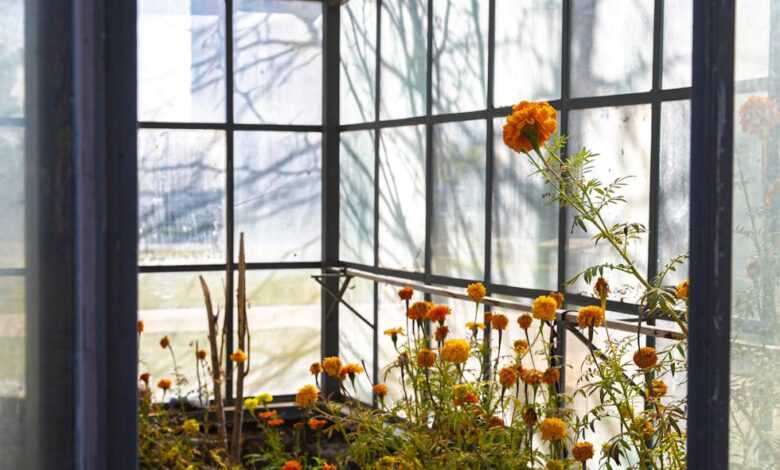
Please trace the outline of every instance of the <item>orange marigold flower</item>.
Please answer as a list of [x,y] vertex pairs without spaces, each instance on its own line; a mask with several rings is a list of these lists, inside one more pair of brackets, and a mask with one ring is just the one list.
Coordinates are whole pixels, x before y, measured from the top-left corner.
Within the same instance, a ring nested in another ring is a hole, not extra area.
[[295,399],[296,403],[299,407],[304,408],[308,407],[314,403],[318,397],[319,391],[314,385],[308,384],[300,388],[297,394]]
[[168,336],[166,335],[161,339],[159,343],[162,349],[165,349],[169,347],[170,345],[170,340]]
[[472,283],[467,286],[467,292],[468,296],[472,301],[476,302],[480,302],[486,295],[486,289],[484,285],[480,282],[475,282],[477,283]]
[[518,379],[517,372],[514,367],[503,367],[499,372],[499,381],[503,388],[510,388],[515,385]]
[[144,329],[144,324],[143,320],[138,320],[137,323],[136,330],[138,334],[143,333]]
[[504,427],[505,424],[503,418],[502,418],[498,416],[491,416],[488,421],[488,427],[491,428]]
[[398,291],[398,294],[401,300],[408,300],[412,298],[414,291],[411,287],[405,286]]
[[464,364],[468,359],[470,351],[470,346],[467,340],[461,339],[450,339],[445,342],[440,352],[442,360],[458,364]]
[[281,426],[285,423],[284,419],[280,418],[275,418],[267,421],[268,426],[273,427],[277,427]]
[[426,348],[419,350],[416,357],[418,366],[422,368],[429,368],[433,366],[435,362],[437,356],[436,352]]
[[435,339],[440,342],[445,340],[449,332],[449,328],[446,326],[439,326],[435,331]]
[[540,428],[542,440],[547,441],[559,441],[565,439],[568,432],[566,423],[558,418],[546,418],[540,423]]
[[592,443],[585,441],[580,441],[575,444],[572,448],[572,454],[575,460],[579,462],[585,462],[590,459],[594,457],[594,449]]
[[741,126],[744,132],[761,137],[766,137],[780,122],[780,112],[777,107],[776,102],[772,98],[760,96],[750,96],[740,108],[739,113]]
[[489,312],[485,312],[484,314],[484,318],[485,324],[488,324],[492,322],[493,314]]
[[295,460],[286,461],[282,468],[282,470],[302,470],[303,468],[301,464],[297,461]]
[[277,416],[277,411],[273,410],[269,410],[271,411],[265,411],[258,413],[258,417],[263,420],[268,420],[273,418]]
[[556,110],[546,102],[534,102],[522,101],[512,107],[512,114],[508,117],[503,129],[503,139],[505,144],[514,151],[527,153],[542,146],[552,135],[557,129]]
[[524,355],[529,349],[529,344],[527,340],[521,339],[517,339],[519,340],[514,341],[513,348],[517,354]]
[[165,391],[166,391],[171,388],[172,382],[170,379],[164,378],[160,380],[159,380],[157,384],[157,387]]
[[563,293],[559,292],[555,291],[557,292],[552,292],[547,296],[551,297],[556,300],[557,306],[558,310],[559,309],[563,308],[564,302],[564,297]]
[[407,312],[407,317],[412,320],[419,320],[425,318],[429,310],[432,308],[433,304],[429,302],[425,301],[419,301],[412,304],[409,308]]
[[335,356],[325,358],[322,362],[322,367],[329,377],[338,377],[341,369],[341,362],[340,357]]
[[665,396],[668,390],[668,386],[663,380],[659,379],[653,379],[650,384],[649,392],[652,397],[660,397]]
[[559,369],[555,368],[549,368],[545,370],[542,376],[542,382],[548,385],[552,385],[558,382],[560,378],[560,373]]
[[236,349],[230,356],[231,360],[237,363],[242,363],[246,361],[247,359],[247,354],[243,351],[240,349]]
[[539,385],[542,381],[543,376],[543,372],[536,369],[525,369],[521,375],[521,380],[525,383],[529,385],[535,386]]
[[689,288],[689,280],[685,280],[677,284],[675,294],[678,299],[684,300],[688,300]]
[[527,313],[523,313],[525,314],[520,315],[517,320],[519,326],[524,330],[528,330],[532,324],[533,320],[532,316]]
[[501,331],[505,330],[507,328],[509,321],[505,315],[501,314],[494,314],[491,320],[491,324],[494,329]]
[[470,321],[466,323],[466,328],[471,331],[472,331],[472,333],[476,334],[478,330],[483,330],[486,326],[482,323],[477,323]]
[[150,378],[150,374],[149,372],[145,372],[141,374],[139,378],[142,381],[148,386],[148,385]]
[[373,386],[372,389],[373,391],[378,397],[383,398],[387,395],[388,391],[388,387],[385,383],[381,383]]
[[590,306],[585,306],[579,309],[577,318],[577,322],[580,328],[595,327],[603,326],[605,315],[604,310],[599,306],[592,305]]
[[527,407],[523,413],[523,421],[528,427],[532,427],[536,424],[538,419],[536,411],[533,407]]
[[467,403],[474,404],[478,402],[478,398],[470,386],[466,384],[458,384],[452,387],[453,397],[453,401],[456,406],[461,406]]
[[596,282],[594,286],[594,293],[601,299],[605,299],[610,291],[609,286],[607,282],[603,277],[599,277]]
[[335,464],[325,463],[324,463],[322,467],[322,470],[337,470],[337,466]]
[[352,380],[354,380],[355,375],[362,373],[364,371],[363,367],[359,364],[353,363],[349,363],[343,367],[340,371],[340,376],[345,375],[349,375]]
[[199,360],[205,360],[207,356],[207,352],[205,350],[199,349],[197,350],[196,351],[196,358]]
[[636,365],[641,369],[648,369],[656,365],[657,361],[657,356],[655,348],[651,347],[641,347],[633,356],[633,360]]
[[314,418],[310,418],[307,423],[310,429],[314,431],[321,429],[327,424],[326,420]]
[[532,303],[532,311],[533,317],[540,320],[553,321],[556,319],[556,311],[558,307],[557,301],[551,296],[542,295],[536,298]]
[[322,371],[322,367],[320,363],[319,362],[315,362],[310,366],[309,370],[312,375],[319,375]]
[[428,319],[433,322],[437,322],[441,325],[443,324],[447,316],[451,314],[451,309],[447,305],[439,304],[435,305],[428,311],[427,316]]

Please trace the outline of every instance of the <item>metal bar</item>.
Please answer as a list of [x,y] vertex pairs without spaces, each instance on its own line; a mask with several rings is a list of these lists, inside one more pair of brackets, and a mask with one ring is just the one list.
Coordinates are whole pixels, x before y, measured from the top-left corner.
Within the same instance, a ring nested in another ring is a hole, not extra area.
[[[252,131],[271,131],[294,132],[322,132],[323,128],[321,125],[297,125],[275,124],[245,124],[232,122],[215,122],[211,123],[201,122],[170,122],[140,121],[137,128],[146,129],[178,129],[201,130],[221,130]],[[226,99],[226,107],[233,107],[232,93],[230,96],[232,98]],[[230,79],[226,82],[232,82]]]
[[691,104],[691,159],[690,230],[691,249],[690,280],[695,287],[690,294],[690,320],[688,385],[688,468],[722,468],[729,459],[729,429],[731,286],[733,156],[735,27],[735,2],[731,0],[693,0],[693,94]]
[[[227,332],[226,348],[228,356],[234,349],[233,287],[235,244],[234,191],[234,133],[232,127],[234,119],[233,80],[233,63],[234,59],[233,48],[233,0],[225,0],[226,78],[226,88],[225,125],[227,130],[226,135],[226,243],[225,264],[224,268],[226,273],[225,286],[226,291],[225,300],[225,308]],[[226,361],[226,401],[230,403],[233,399],[233,361]]]
[[[173,273],[190,272],[213,271],[225,271],[225,264],[195,264],[193,265],[144,265],[138,266],[138,272],[143,273]],[[320,268],[323,263],[312,261],[310,262],[263,262],[247,263],[247,270],[275,270],[314,269]]]
[[[381,34],[382,30],[381,25],[383,0],[377,0],[376,22],[375,93],[374,100],[375,112],[373,126],[374,124],[374,192],[373,197],[374,204],[373,223],[373,267],[379,267],[379,206],[380,202],[379,197],[380,149],[380,140],[381,136],[379,128],[381,106],[380,102],[381,92]],[[372,339],[372,377],[374,385],[379,383],[379,337],[378,328],[372,328]],[[373,325],[379,325],[378,317],[379,292],[377,283],[373,283],[372,293]],[[377,396],[372,393],[372,406],[377,407]]]
[[[558,105],[560,124],[560,133],[565,136],[569,130],[570,82],[571,40],[571,12],[572,6],[570,0],[563,0],[562,36],[561,75],[561,98]],[[558,221],[557,274],[556,278],[558,291],[562,292],[566,291],[567,242],[568,238],[567,223],[567,208],[559,202]],[[561,154],[565,157],[568,147],[565,143]]]
[[433,142],[434,138],[432,114],[433,104],[433,55],[434,41],[433,28],[434,0],[427,0],[427,6],[426,10],[427,16],[426,87],[425,144],[425,211],[426,215],[425,220],[424,274],[427,281],[432,273],[432,237],[434,192],[433,188],[434,184]]
[[348,286],[349,282],[352,278],[348,276],[346,278],[347,280],[337,293],[334,292],[326,286],[318,276],[311,276],[315,281],[322,286],[325,291],[335,300],[345,306],[355,315],[368,326],[373,329],[376,329],[375,323],[372,323],[368,320],[345,300],[342,298]]

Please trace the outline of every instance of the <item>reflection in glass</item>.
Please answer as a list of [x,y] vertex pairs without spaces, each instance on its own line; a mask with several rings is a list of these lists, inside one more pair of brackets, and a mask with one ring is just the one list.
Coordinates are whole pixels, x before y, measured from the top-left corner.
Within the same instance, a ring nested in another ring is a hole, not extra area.
[[499,284],[533,288],[555,290],[557,282],[558,244],[558,204],[545,199],[543,195],[549,191],[526,158],[511,151],[502,143],[502,128],[505,118],[494,120],[495,154],[493,206],[493,217],[492,282]]
[[217,0],[207,0],[195,2],[188,0],[171,0],[163,2],[156,0],[140,0],[138,8],[138,113],[140,121],[207,122],[224,121],[225,83],[224,2]]
[[427,0],[395,0],[390,2],[386,1],[382,3],[381,38],[381,83],[380,114],[382,119],[393,119],[425,115],[427,59]]
[[593,96],[648,91],[651,87],[651,79],[653,36],[653,2],[645,0],[572,0],[572,48],[571,83],[573,96]]
[[[658,219],[658,267],[660,271],[673,257],[689,252],[689,230],[690,200],[689,196],[690,158],[690,101],[664,102],[661,107],[660,152],[660,171]],[[688,277],[688,262],[686,261],[666,277],[664,284],[674,285]]]
[[341,63],[340,94],[340,116],[342,124],[356,123],[374,121],[375,115],[376,36],[377,0],[352,0],[341,7],[341,32],[340,49]]
[[482,279],[484,271],[485,181],[486,150],[485,145],[486,131],[484,121],[468,121],[436,125],[434,129],[433,158],[434,174],[432,236],[432,270],[435,274],[461,278]]
[[25,247],[24,232],[25,227],[24,218],[24,181],[25,177],[24,160],[24,129],[20,127],[0,127],[0,269],[7,268],[23,268]]
[[235,257],[238,252],[238,239],[240,232],[245,232],[248,262],[305,261],[315,261],[321,258],[321,135],[316,133],[259,132],[235,132],[234,182],[235,186],[234,206],[235,218]]
[[487,40],[489,13],[489,2],[476,2],[469,0],[439,0],[433,3],[434,8],[433,55],[433,113],[454,113],[486,108],[487,70]]
[[[590,176],[608,184],[618,178],[632,176],[627,185],[621,191],[627,203],[610,206],[602,212],[607,226],[617,223],[639,223],[647,228],[649,213],[650,150],[651,105],[632,106],[592,109],[572,112],[570,116],[570,135],[569,148],[571,152],[583,146],[597,154]],[[566,278],[570,278],[591,266],[606,263],[620,263],[621,260],[612,248],[604,242],[597,244],[592,240],[593,232],[585,233],[578,227],[574,227],[567,241],[567,255]],[[612,290],[610,297],[614,299],[637,302],[641,293],[636,279],[625,273],[609,270],[606,275]],[[629,244],[627,251],[642,272],[647,270],[647,233],[642,238]],[[577,283],[569,287],[570,292],[591,292],[591,288],[580,278]],[[572,226],[573,220],[569,212],[566,229]]]
[[374,181],[375,169],[374,146],[374,131],[342,132],[340,143],[340,170],[341,174],[340,187],[340,259],[368,265],[374,264]]
[[23,116],[24,96],[24,22],[23,18],[24,2],[20,0],[0,0],[0,9],[3,13],[0,17],[0,118],[18,118]]
[[554,99],[560,97],[562,5],[562,0],[496,0],[495,77],[495,106],[509,106],[523,99]]
[[383,129],[380,134],[379,200],[379,266],[384,267],[412,271],[421,271],[424,267],[425,221],[425,130],[423,126],[404,127]]
[[138,134],[139,231],[139,263],[150,265],[179,264],[196,264],[214,262],[224,262],[225,238],[225,138],[223,132],[204,130],[163,130],[141,129]]
[[234,9],[234,91],[235,121],[243,123],[308,124],[320,124],[322,116],[322,2],[295,0],[237,0]]
[[663,88],[674,88],[691,86],[692,72],[692,42],[693,0],[665,0],[664,8],[663,41]]

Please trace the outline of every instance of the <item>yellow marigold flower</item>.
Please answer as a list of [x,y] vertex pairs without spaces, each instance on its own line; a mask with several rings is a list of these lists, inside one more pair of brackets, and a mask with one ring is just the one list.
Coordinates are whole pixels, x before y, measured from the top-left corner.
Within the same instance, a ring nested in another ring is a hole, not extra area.
[[524,313],[518,317],[517,321],[520,328],[524,330],[528,330],[532,324],[533,320],[533,319],[530,314]]
[[196,351],[196,358],[199,360],[205,360],[207,356],[207,352],[205,350],[199,349],[197,350]]
[[296,460],[289,460],[283,465],[282,470],[302,470],[303,468],[301,464]]
[[517,373],[514,367],[503,367],[499,372],[499,381],[503,388],[510,388],[516,385],[518,378]]
[[445,340],[449,332],[449,328],[446,326],[439,326],[435,331],[435,339],[440,342]]
[[605,315],[604,310],[599,306],[592,305],[590,306],[585,306],[579,309],[577,319],[578,324],[580,328],[595,327],[603,326]]
[[594,457],[594,449],[592,443],[585,441],[580,441],[575,444],[572,448],[572,454],[575,460],[579,462],[584,462]]
[[558,418],[546,418],[540,423],[540,428],[542,440],[547,441],[557,441],[565,439],[568,432],[566,423]]
[[450,339],[445,342],[440,352],[442,360],[458,364],[464,364],[468,359],[470,351],[470,346],[467,340],[461,339]]
[[419,301],[412,304],[409,308],[407,312],[407,317],[412,320],[419,320],[425,318],[429,310],[432,308],[433,304],[429,302],[425,301]]
[[192,435],[199,433],[200,429],[200,425],[198,421],[194,419],[188,419],[183,422],[182,427],[185,434]]
[[325,358],[322,362],[322,367],[328,376],[333,377],[338,377],[341,369],[341,362],[340,357],[335,356]]
[[138,334],[143,333],[144,329],[144,324],[143,320],[138,320],[136,330]]
[[466,327],[467,329],[472,331],[472,333],[476,334],[478,330],[483,330],[485,326],[483,323],[477,323],[470,321],[466,323]]
[[165,349],[169,347],[170,345],[170,340],[168,336],[166,335],[161,339],[159,343],[162,349]]
[[170,379],[164,378],[160,380],[159,380],[157,384],[157,387],[165,391],[166,391],[171,388],[172,382]]
[[525,369],[521,375],[521,380],[525,383],[529,385],[536,386],[542,382],[543,374],[542,372],[536,369]]
[[319,362],[315,362],[310,366],[309,370],[312,375],[319,375],[322,371],[322,367],[320,363]]
[[642,435],[643,439],[648,440],[654,436],[655,430],[653,424],[650,420],[640,417],[634,419],[633,425],[636,431]]
[[549,368],[542,374],[542,381],[548,385],[552,385],[558,382],[560,378],[560,373],[559,369],[555,368]]
[[689,280],[685,280],[681,282],[676,286],[676,291],[675,293],[677,298],[683,300],[687,300],[689,291]]
[[517,339],[519,340],[514,341],[513,348],[517,354],[524,355],[529,349],[529,344],[527,340],[521,339]]
[[633,360],[636,365],[641,369],[647,369],[652,367],[656,365],[657,361],[657,356],[655,348],[651,347],[641,347],[633,356]]
[[231,360],[237,363],[242,363],[246,361],[247,359],[247,354],[243,351],[240,349],[236,349],[231,355]]
[[428,319],[433,322],[437,322],[441,325],[443,324],[447,316],[451,314],[451,309],[447,305],[439,304],[440,305],[435,305],[428,311],[427,316]]
[[554,459],[555,460],[550,460],[546,463],[545,470],[566,470],[566,466],[565,462],[560,460]]
[[555,291],[557,292],[552,292],[547,296],[551,297],[556,300],[557,306],[558,310],[559,309],[563,308],[564,302],[564,295],[560,292]]
[[538,419],[536,411],[533,407],[527,407],[523,413],[523,420],[525,424],[529,427],[533,427],[537,423]]
[[405,286],[398,291],[398,294],[401,300],[408,300],[412,298],[414,291],[411,287],[407,286]]
[[327,424],[326,420],[314,418],[310,418],[307,423],[310,429],[314,431],[321,429]]
[[556,319],[557,301],[552,297],[543,295],[536,298],[532,303],[532,311],[533,317],[540,320],[553,321]]
[[256,398],[249,398],[244,400],[244,408],[252,413],[260,406],[260,401]]
[[494,314],[491,320],[491,324],[493,328],[497,330],[502,331],[506,329],[508,325],[508,319],[505,315],[501,314]]
[[388,386],[383,383],[373,385],[372,390],[378,397],[383,398],[387,395],[388,391]]
[[348,375],[352,381],[356,376],[364,371],[363,367],[359,364],[354,363],[350,363],[342,367],[340,371],[340,376],[344,377]]
[[480,282],[475,282],[477,283],[472,283],[467,286],[467,293],[470,299],[475,302],[480,302],[486,295],[486,289],[484,285]]
[[422,368],[429,368],[433,366],[435,362],[437,356],[436,352],[426,348],[419,350],[416,357],[418,366]]
[[651,382],[649,391],[651,396],[656,397],[662,397],[666,395],[668,390],[668,386],[663,380],[659,379],[653,379]]
[[505,144],[514,151],[527,153],[543,145],[557,129],[556,110],[546,102],[533,102],[523,101],[513,106],[511,115],[507,117],[507,120],[503,128],[503,139]]
[[603,277],[599,277],[596,282],[594,289],[594,293],[601,299],[605,299],[610,291],[609,286],[607,282]]
[[391,328],[384,331],[384,334],[390,337],[394,344],[396,344],[398,339],[399,334],[400,335],[405,335],[404,332],[403,328],[399,327],[395,328]]
[[304,408],[311,406],[316,401],[318,397],[319,391],[314,385],[308,384],[300,388],[297,394],[295,399],[296,403],[299,407]]

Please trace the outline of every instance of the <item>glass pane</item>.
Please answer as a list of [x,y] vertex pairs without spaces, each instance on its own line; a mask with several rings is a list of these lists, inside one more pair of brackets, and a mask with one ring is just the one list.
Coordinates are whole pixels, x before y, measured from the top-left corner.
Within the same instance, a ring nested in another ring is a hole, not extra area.
[[[397,295],[398,288],[387,284],[379,284],[378,295],[378,355],[380,375],[380,382],[386,383],[390,389],[384,403],[389,406],[394,402],[403,398],[403,393],[401,385],[401,376],[398,367],[386,370],[398,358],[398,354],[394,348],[391,338],[382,333],[390,328],[403,327],[407,332],[405,309],[404,305]],[[423,300],[422,295],[417,292],[413,300]],[[400,336],[401,340],[406,341],[407,336]]]
[[562,0],[496,0],[495,79],[495,106],[508,106],[525,99],[552,99],[560,97],[562,19],[563,15]]
[[241,232],[245,233],[247,262],[301,261],[315,261],[321,258],[321,134],[314,133],[255,132],[235,132],[235,194],[234,199],[236,244],[234,256],[238,256],[238,237]]
[[379,266],[384,267],[412,271],[421,271],[424,267],[426,208],[425,187],[425,126],[414,126],[384,129],[380,134],[379,200]]
[[469,111],[486,108],[487,72],[487,40],[489,13],[489,2],[475,2],[471,0],[439,0],[434,3],[434,23],[433,108],[434,113],[451,113]]
[[[373,363],[374,359],[373,346],[374,331],[371,327],[351,311],[341,305],[339,313],[339,356],[348,363],[362,363],[368,374],[373,379]],[[344,300],[348,303],[369,322],[373,323],[374,317],[374,282],[358,279],[353,279],[350,287],[344,295]],[[372,388],[365,375],[361,375],[355,382],[359,399],[367,403],[371,403],[373,398]],[[352,385],[347,383],[348,392],[353,393]],[[377,333],[382,336],[382,330]],[[382,376],[380,371],[380,381]]]
[[[690,200],[689,196],[690,160],[690,101],[664,102],[661,107],[660,152],[660,177],[658,219],[658,266],[661,270],[673,257],[689,252],[689,230]],[[685,262],[665,278],[665,284],[675,284],[688,277],[688,262]]]
[[17,117],[22,117],[24,112],[24,31],[23,8],[25,2],[18,0],[1,0],[0,9],[4,14],[0,17],[0,118]]
[[376,0],[353,0],[341,7],[341,29],[340,54],[341,58],[340,97],[340,113],[341,123],[346,124],[374,121],[375,117],[375,102],[376,48],[376,28],[377,4]]
[[[220,272],[201,273],[191,272],[182,273],[152,273],[139,275],[139,309],[138,318],[144,322],[144,332],[140,335],[139,348],[139,373],[150,372],[152,385],[162,378],[175,379],[173,356],[181,374],[186,379],[186,383],[181,384],[181,395],[199,406],[195,352],[196,344],[199,349],[208,350],[208,326],[201,286],[198,277],[202,274],[209,287],[215,311],[224,312],[224,284],[225,274]],[[162,349],[159,343],[164,336],[168,336],[172,350]],[[163,396],[158,387],[152,387],[154,399],[161,400]],[[171,393],[165,394],[167,398],[179,396],[179,390],[174,386]],[[206,373],[201,367],[200,372],[202,379]]]
[[139,205],[139,263],[145,265],[223,263],[225,258],[225,138],[223,132],[203,130],[161,130],[141,129],[139,133],[138,151]]
[[[7,398],[23,398],[25,390],[25,276],[0,275],[0,357],[4,358],[0,364],[0,400]],[[5,424],[7,419],[12,419],[11,416],[0,415],[0,424]],[[5,450],[1,440],[0,441],[0,456]]]
[[397,0],[382,3],[381,23],[381,84],[380,111],[381,119],[393,119],[425,115],[426,92],[427,54],[426,46],[427,42],[427,0]]
[[663,68],[663,88],[671,88],[686,87],[691,86],[692,74],[692,40],[693,0],[665,0],[664,11]]
[[0,127],[0,269],[7,268],[24,268],[25,237],[24,190],[25,171],[24,166],[24,128]]
[[777,33],[780,22],[779,2],[765,0],[748,2],[736,1],[736,46],[735,69],[737,79],[734,101],[734,155],[732,269],[731,371],[729,468],[779,468],[780,412],[777,397],[780,384],[777,374],[771,373],[780,359],[780,264],[778,258],[780,223],[780,117],[779,107],[780,90],[777,64],[780,52]]
[[245,394],[256,394],[260,392],[275,394],[294,394],[301,386],[314,381],[308,371],[311,364],[320,360],[321,307],[319,286],[310,276],[320,271],[304,270],[282,271],[248,271],[247,276],[248,322],[251,339],[251,368],[245,382]]
[[[620,177],[633,176],[628,185],[620,191],[627,201],[604,210],[603,215],[608,226],[617,223],[639,223],[647,227],[649,212],[650,148],[651,105],[631,106],[593,109],[572,112],[570,119],[570,153],[584,146],[598,155],[592,166],[591,176],[607,184]],[[575,226],[568,237],[566,277],[570,278],[591,266],[610,262],[617,263],[621,261],[612,247],[603,242],[596,245],[592,239],[594,232],[585,233]],[[605,273],[612,290],[609,298],[634,302],[638,300],[641,293],[634,278],[627,274],[613,271]],[[647,264],[647,234],[643,238],[628,245],[628,253],[637,264],[641,272],[645,272]],[[568,288],[569,292],[592,294],[592,286],[587,286],[582,279]],[[572,226],[573,221],[570,210],[566,229]]]
[[572,64],[570,73],[573,96],[585,96],[606,95],[646,91],[651,88],[652,51],[653,47],[653,2],[645,0],[572,0]]
[[310,124],[320,124],[322,116],[322,3],[302,0],[237,0],[234,9],[234,93],[235,121],[243,123]]
[[340,144],[340,167],[341,175],[340,198],[340,259],[368,265],[374,264],[374,181],[375,177],[374,138],[374,131],[342,132]]
[[502,142],[502,128],[505,118],[494,120],[495,154],[493,208],[492,282],[499,284],[554,290],[557,284],[558,242],[558,205],[543,198],[549,190],[525,157],[512,152]]
[[432,238],[432,269],[435,274],[461,278],[482,279],[484,270],[485,198],[486,150],[485,141],[486,133],[484,121],[466,121],[434,126],[433,160],[434,172]]
[[221,122],[225,120],[225,31],[224,2],[217,0],[192,1],[188,0],[171,0],[163,2],[156,0],[140,0],[138,8],[138,112],[140,121],[211,122]]

